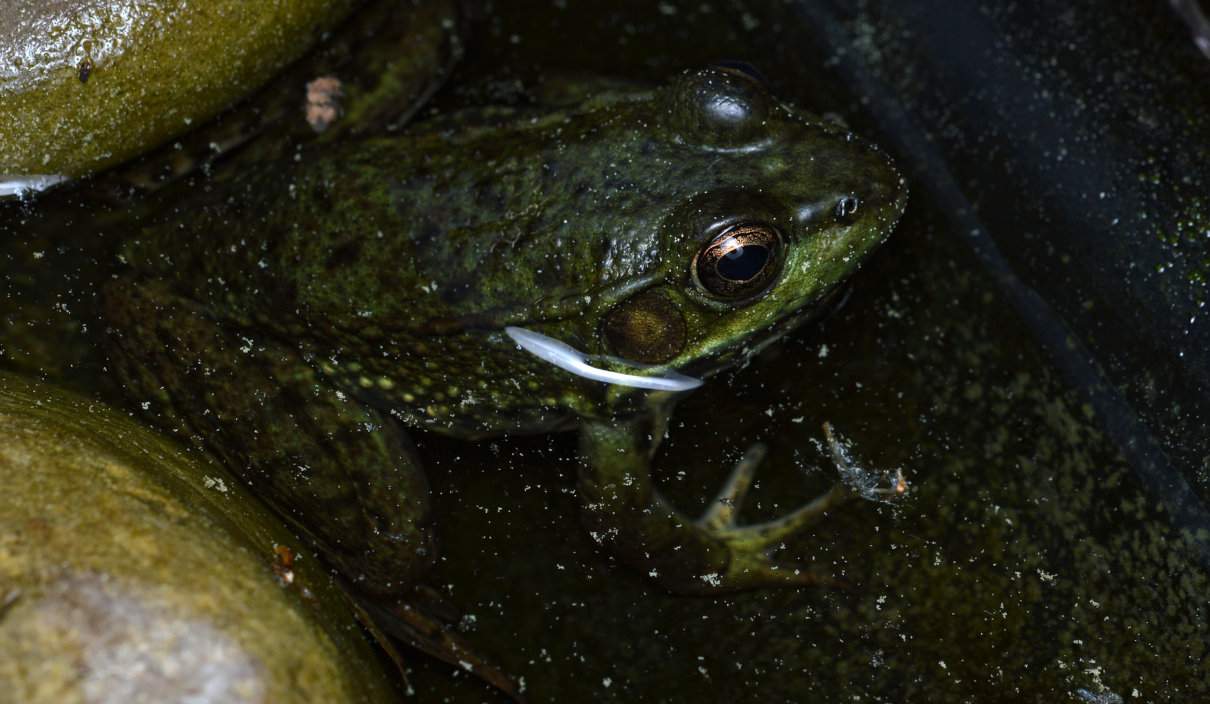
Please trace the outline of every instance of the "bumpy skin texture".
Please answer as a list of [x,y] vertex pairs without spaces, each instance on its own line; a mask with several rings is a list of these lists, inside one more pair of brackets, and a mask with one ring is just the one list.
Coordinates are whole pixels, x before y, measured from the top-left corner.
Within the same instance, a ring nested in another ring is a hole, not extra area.
[[[348,575],[373,592],[406,588],[432,557],[427,492],[418,459],[403,430],[408,426],[467,438],[580,427],[584,455],[580,473],[587,523],[601,542],[677,591],[740,589],[780,581],[756,535],[685,519],[650,484],[649,462],[676,397],[578,378],[518,349],[502,328],[517,325],[554,337],[628,373],[653,374],[672,369],[705,376],[736,363],[806,319],[892,230],[905,202],[902,180],[885,155],[846,131],[775,102],[761,83],[738,69],[711,68],[688,72],[656,91],[600,94],[572,108],[537,115],[483,112],[495,121],[305,149],[295,160],[252,168],[181,209],[173,224],[134,236],[123,255],[132,270],[105,293],[116,367],[129,389],[159,417],[211,449],[320,543]],[[729,226],[743,223],[777,230],[783,246],[770,256],[771,280],[738,296],[715,296],[693,275],[694,257]],[[653,336],[659,363],[647,368],[618,358],[618,348],[643,351]]]

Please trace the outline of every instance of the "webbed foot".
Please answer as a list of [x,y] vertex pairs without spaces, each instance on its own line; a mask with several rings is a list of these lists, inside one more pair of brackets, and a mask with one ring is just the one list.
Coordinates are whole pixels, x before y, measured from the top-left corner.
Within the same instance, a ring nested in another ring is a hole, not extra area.
[[771,557],[772,552],[784,544],[785,539],[822,519],[829,511],[850,499],[853,495],[843,483],[838,482],[831,489],[800,508],[777,519],[755,524],[744,525],[738,524],[738,517],[759,465],[768,451],[763,442],[752,446],[738,463],[708,508],[695,522],[696,526],[726,547],[731,556],[726,573],[702,575],[702,580],[711,586],[727,591],[782,584],[794,585],[843,586],[833,578],[825,577],[789,563],[779,563]]
[[591,535],[627,561],[645,570],[648,575],[672,593],[715,594],[772,586],[821,586],[837,588],[846,586],[842,581],[790,563],[778,562],[772,555],[786,539],[819,521],[834,509],[854,497],[882,501],[902,495],[907,487],[901,473],[895,472],[887,488],[885,473],[867,471],[855,464],[829,424],[824,424],[824,433],[830,454],[840,478],[831,489],[790,513],[768,522],[741,525],[737,518],[766,449],[761,443],[749,449],[700,518],[689,520],[660,495],[649,480],[649,436],[635,423],[593,424],[582,434],[582,446],[590,460],[580,478],[580,490]]

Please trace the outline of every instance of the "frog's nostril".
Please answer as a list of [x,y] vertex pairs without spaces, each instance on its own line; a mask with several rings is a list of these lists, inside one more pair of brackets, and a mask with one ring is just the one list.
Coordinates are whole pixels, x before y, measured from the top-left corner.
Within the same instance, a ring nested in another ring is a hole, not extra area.
[[857,196],[851,195],[847,195],[842,197],[838,200],[834,209],[834,214],[837,221],[843,223],[851,222],[855,217],[860,209],[861,201]]

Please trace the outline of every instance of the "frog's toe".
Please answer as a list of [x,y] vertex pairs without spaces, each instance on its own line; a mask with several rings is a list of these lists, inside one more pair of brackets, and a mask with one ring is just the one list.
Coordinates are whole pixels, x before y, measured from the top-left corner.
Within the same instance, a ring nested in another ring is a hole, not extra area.
[[846,581],[833,576],[816,572],[797,564],[777,561],[771,558],[768,551],[763,549],[751,550],[733,547],[731,561],[725,574],[703,575],[702,580],[719,591],[736,591],[779,586],[798,587],[805,586],[847,590],[852,586]]
[[703,581],[724,590],[737,590],[781,585],[790,586],[844,586],[841,582],[833,578],[817,574],[798,565],[778,563],[770,557],[771,553],[783,545],[786,538],[815,523],[836,507],[850,498],[851,494],[843,485],[837,484],[832,489],[791,513],[774,520],[750,525],[737,525],[734,515],[738,506],[732,506],[729,515],[718,511],[714,505],[697,523],[699,529],[708,533],[727,548],[730,558],[725,574],[703,576]]
[[814,523],[850,497],[851,493],[843,483],[837,483],[832,489],[791,513],[774,520],[746,526],[737,525],[737,517],[752,483],[757,468],[767,453],[765,444],[757,443],[748,450],[738,463],[711,504],[696,522],[699,528],[711,533],[735,549],[759,552],[777,547],[783,539]]
[[700,526],[712,530],[721,530],[735,526],[736,516],[746,497],[757,468],[767,453],[767,446],[762,443],[756,443],[750,447],[735,467],[710,505],[697,522]]
[[363,610],[372,634],[391,654],[395,647],[387,636],[455,667],[459,667],[502,693],[517,704],[525,704],[524,687],[521,681],[478,650],[467,635],[462,632],[457,624],[460,618],[457,608],[442,597],[439,592],[420,584],[404,598],[384,598],[360,596],[358,606]]
[[732,591],[771,586],[844,586],[839,581],[813,572],[792,564],[780,564],[770,557],[770,553],[782,546],[785,539],[818,521],[852,495],[845,485],[838,483],[830,490],[807,504],[780,518],[756,524],[740,525],[737,518],[759,465],[767,452],[767,446],[757,443],[745,453],[705,512],[694,522],[696,527],[725,548],[730,557],[725,570],[700,576],[706,591]]

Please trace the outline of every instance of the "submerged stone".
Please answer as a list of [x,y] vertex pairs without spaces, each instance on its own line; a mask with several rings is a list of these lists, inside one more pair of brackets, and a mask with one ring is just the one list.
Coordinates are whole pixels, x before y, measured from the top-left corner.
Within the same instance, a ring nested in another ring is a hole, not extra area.
[[362,634],[348,605],[316,558],[296,553],[299,542],[219,466],[182,453],[175,445],[97,403],[0,374],[0,584],[0,700],[28,702],[127,701],[258,702],[377,702],[393,700],[394,689],[379,658]]

